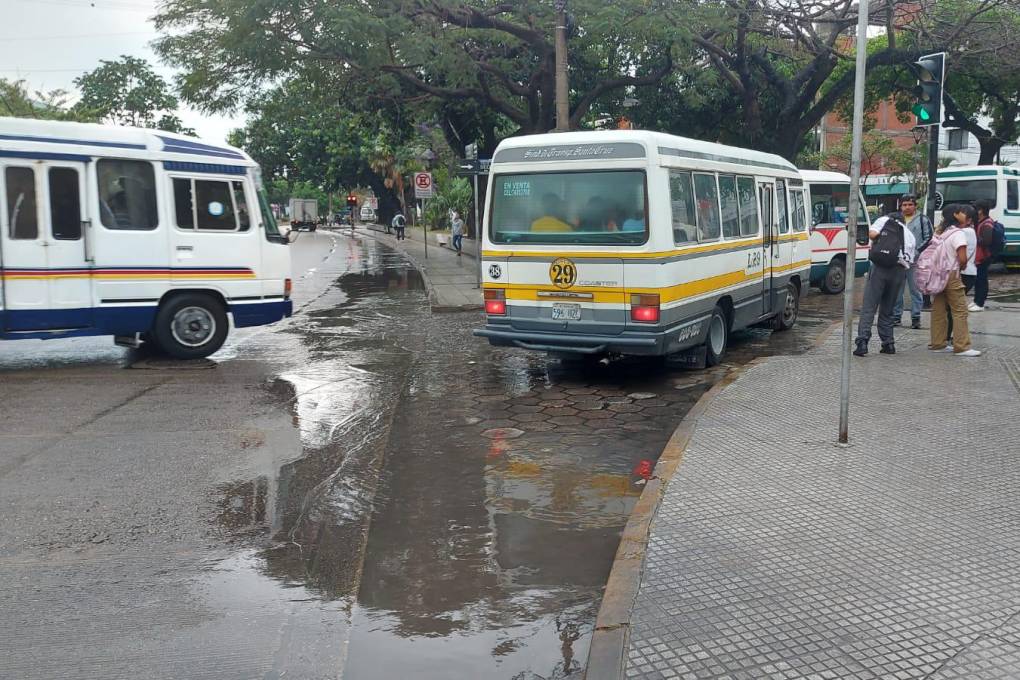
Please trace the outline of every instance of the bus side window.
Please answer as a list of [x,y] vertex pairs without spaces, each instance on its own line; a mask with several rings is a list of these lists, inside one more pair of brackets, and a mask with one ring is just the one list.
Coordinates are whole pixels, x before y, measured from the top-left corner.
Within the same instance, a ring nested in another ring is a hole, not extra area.
[[60,240],[79,240],[82,236],[82,226],[79,189],[79,174],[74,168],[53,167],[48,170],[51,226],[53,238]]
[[233,190],[234,204],[239,226],[239,230],[243,232],[248,231],[250,227],[250,213],[245,196],[243,182],[234,180],[231,183]]
[[35,181],[35,174],[33,168],[23,167],[6,167],[5,172],[7,214],[9,221],[9,235],[10,239],[31,240],[38,238],[38,223]]
[[1007,210],[1020,210],[1020,180],[1011,180],[1007,182]]
[[786,183],[785,180],[777,179],[776,186],[776,193],[778,210],[779,226],[779,233],[784,234],[788,233],[790,230],[789,213],[787,203]]
[[154,171],[151,163],[144,161],[108,159],[101,159],[96,163],[97,173],[100,215],[103,226],[109,229],[122,230],[155,230],[158,225],[158,218]]
[[720,200],[722,217],[723,235],[727,238],[735,238],[740,236],[736,178],[732,175],[720,175],[718,179],[720,194]]
[[805,203],[803,190],[790,190],[793,230],[797,232],[803,231],[808,227],[805,212]]
[[670,194],[672,210],[672,225],[674,244],[679,245],[695,242],[696,238],[696,224],[695,201],[691,174],[690,172],[670,170]]
[[697,173],[694,177],[698,211],[698,241],[714,241],[719,238],[721,224],[719,210],[718,192],[715,175]]
[[738,203],[740,211],[740,236],[752,236],[757,235],[759,230],[757,193],[754,179],[750,177],[737,177],[738,197]]

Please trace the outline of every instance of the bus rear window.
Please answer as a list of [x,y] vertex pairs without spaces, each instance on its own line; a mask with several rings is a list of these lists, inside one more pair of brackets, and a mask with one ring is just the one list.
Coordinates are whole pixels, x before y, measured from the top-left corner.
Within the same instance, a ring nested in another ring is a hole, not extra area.
[[997,196],[997,185],[994,179],[987,180],[971,180],[937,181],[935,190],[942,195],[944,205],[955,203],[972,203],[979,199],[989,200],[994,208]]
[[637,245],[645,243],[648,237],[648,222],[645,186],[645,175],[643,171],[537,173],[510,175],[498,175],[494,178],[490,238],[495,244],[604,244]]

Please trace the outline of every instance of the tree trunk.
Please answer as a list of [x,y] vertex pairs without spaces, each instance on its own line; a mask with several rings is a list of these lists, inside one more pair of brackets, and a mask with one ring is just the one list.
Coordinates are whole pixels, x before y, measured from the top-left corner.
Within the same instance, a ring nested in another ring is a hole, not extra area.
[[373,173],[369,178],[369,184],[378,200],[377,219],[380,224],[388,225],[397,211],[401,209],[401,204],[395,191],[386,187],[384,183],[384,178]]
[[1006,144],[1003,140],[993,137],[979,137],[978,140],[980,147],[980,154],[978,162],[979,165],[995,165],[1000,149]]

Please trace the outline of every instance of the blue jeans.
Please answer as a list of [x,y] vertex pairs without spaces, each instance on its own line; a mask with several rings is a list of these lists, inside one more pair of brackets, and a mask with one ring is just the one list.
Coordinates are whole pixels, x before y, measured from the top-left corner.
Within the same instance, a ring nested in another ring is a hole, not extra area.
[[897,320],[901,319],[904,306],[904,291],[908,286],[911,298],[911,320],[920,319],[923,306],[923,295],[917,286],[914,275],[916,267],[912,266],[906,273],[905,280],[901,283],[893,311],[893,318]]
[[463,235],[458,234],[453,236],[453,246],[455,250],[459,253],[462,249],[462,243]]

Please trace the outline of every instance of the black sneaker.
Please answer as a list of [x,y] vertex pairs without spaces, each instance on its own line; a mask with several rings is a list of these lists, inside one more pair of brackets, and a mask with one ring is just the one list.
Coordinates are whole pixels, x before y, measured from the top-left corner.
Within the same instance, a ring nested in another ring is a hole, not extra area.
[[885,354],[895,354],[896,352],[895,347],[893,343],[889,343],[887,344],[883,344],[880,350],[880,353]]
[[856,348],[852,353],[856,356],[862,357],[867,355],[868,351],[868,341],[859,338],[856,342]]
[[917,330],[921,329],[921,322],[920,318],[917,318],[913,319],[911,324],[911,328]]

